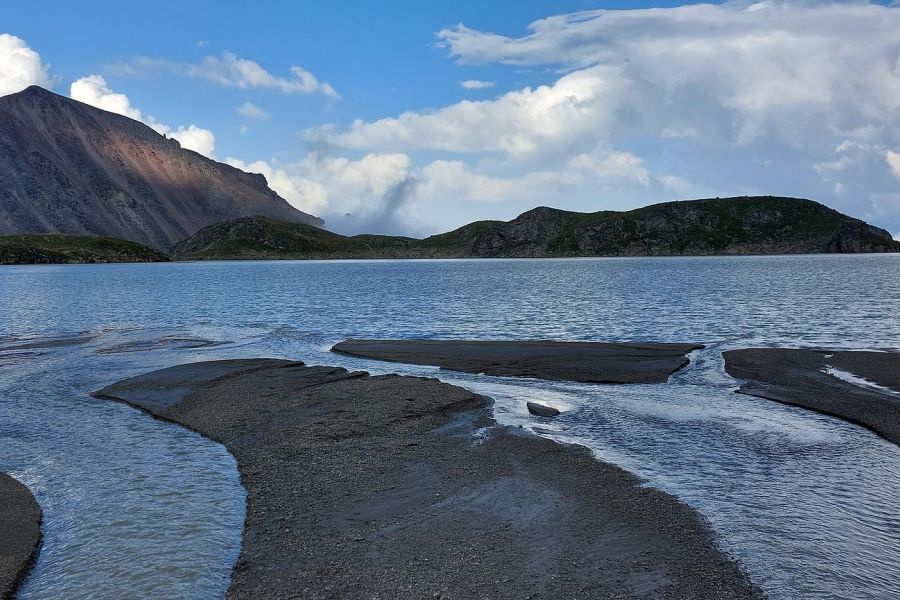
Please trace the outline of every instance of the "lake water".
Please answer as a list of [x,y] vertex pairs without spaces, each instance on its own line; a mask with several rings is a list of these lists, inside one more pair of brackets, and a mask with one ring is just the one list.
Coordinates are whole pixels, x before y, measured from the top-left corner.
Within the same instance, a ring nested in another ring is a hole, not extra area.
[[[900,256],[859,256],[537,260],[278,262],[0,267],[0,466],[30,486],[45,509],[45,545],[21,598],[213,597],[222,595],[239,548],[245,498],[231,458],[221,447],[179,427],[154,420],[121,404],[89,398],[88,392],[123,377],[182,362],[234,357],[275,356],[372,371],[436,375],[437,369],[352,359],[327,352],[333,343],[348,337],[679,341],[707,344],[668,384],[623,386],[582,385],[440,372],[440,378],[494,397],[497,419],[590,447],[600,459],[616,463],[691,504],[710,521],[721,543],[774,598],[892,598],[900,595],[900,449],[859,427],[815,413],[733,393],[738,383],[724,373],[721,349],[759,345],[900,349]],[[566,410],[548,425],[527,415],[524,402],[535,399]]]

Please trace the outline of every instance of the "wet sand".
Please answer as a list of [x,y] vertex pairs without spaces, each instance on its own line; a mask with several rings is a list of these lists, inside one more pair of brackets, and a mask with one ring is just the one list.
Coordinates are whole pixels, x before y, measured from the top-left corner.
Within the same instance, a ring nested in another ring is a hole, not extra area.
[[[900,445],[900,353],[890,352],[839,351],[808,349],[753,348],[723,352],[727,372],[733,377],[748,381],[740,387],[738,392],[807,408],[842,418],[863,426],[894,443]],[[889,389],[883,390],[854,384],[823,371],[829,368],[837,369]]]
[[434,379],[369,375],[331,367],[307,367],[298,362],[263,359],[201,363],[175,367],[120,382],[97,392],[95,396],[119,400],[202,433],[226,446],[236,459],[248,497],[241,555],[233,571],[228,598],[693,598],[749,598],[762,596],[735,564],[716,548],[712,533],[695,511],[665,493],[641,487],[638,479],[619,468],[595,460],[584,448],[560,444],[494,423],[488,399]]
[[703,346],[694,344],[570,342],[538,341],[407,340],[361,340],[351,339],[335,344],[332,351],[352,356],[403,363],[438,366],[444,369],[499,376],[516,376],[552,380],[591,383],[665,383],[670,375],[689,364],[686,354]]
[[41,540],[41,510],[28,488],[8,475],[0,472],[0,600],[12,599],[38,553]]

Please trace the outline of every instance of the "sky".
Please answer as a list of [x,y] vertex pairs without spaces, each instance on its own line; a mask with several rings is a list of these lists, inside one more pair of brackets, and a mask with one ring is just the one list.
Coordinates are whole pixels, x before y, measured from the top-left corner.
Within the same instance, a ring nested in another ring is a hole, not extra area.
[[35,85],[142,121],[193,150],[266,177],[271,187],[297,208],[325,218],[327,228],[345,233],[433,234],[481,219],[510,219],[540,204],[578,211],[623,210],[669,200],[763,194],[807,197],[900,234],[900,1],[735,0],[716,3],[532,0],[264,2],[189,0],[143,3],[4,0],[0,7],[0,96]]

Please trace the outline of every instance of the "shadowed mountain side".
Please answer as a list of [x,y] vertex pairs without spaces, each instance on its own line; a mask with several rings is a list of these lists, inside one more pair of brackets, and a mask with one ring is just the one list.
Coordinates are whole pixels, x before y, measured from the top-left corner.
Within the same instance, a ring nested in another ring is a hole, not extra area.
[[310,227],[256,217],[214,224],[175,246],[172,256],[177,259],[266,259],[535,257],[596,256],[649,256],[890,252],[900,252],[900,244],[886,231],[809,200],[773,197],[741,197],[663,203],[625,212],[577,213],[539,206],[508,222],[482,220],[450,232],[421,239],[394,236],[360,235],[348,237]]
[[130,118],[102,110],[53,93],[34,85],[21,92],[0,98],[0,234],[43,233],[84,234],[115,237],[165,249],[206,226],[227,219],[259,214],[292,222],[321,226],[324,221],[296,210],[269,188],[263,175],[250,174],[182,148],[179,143]]

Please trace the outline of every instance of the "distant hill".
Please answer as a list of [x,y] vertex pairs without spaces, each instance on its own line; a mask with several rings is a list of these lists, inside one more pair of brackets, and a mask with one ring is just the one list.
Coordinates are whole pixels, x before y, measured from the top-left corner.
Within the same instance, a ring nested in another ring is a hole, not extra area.
[[809,200],[777,197],[742,197],[662,203],[625,212],[578,213],[543,207],[533,209],[508,222],[479,221],[450,232],[421,239],[371,235],[343,236],[316,228],[259,217],[232,220],[209,226],[174,247],[172,255],[174,259],[404,258],[619,256],[668,256],[697,255],[900,252],[900,245],[888,232]]
[[29,264],[76,263],[151,262],[169,261],[167,256],[150,248],[134,242],[104,237],[57,234],[28,234],[24,235],[0,236],[0,265]]
[[206,226],[227,219],[259,214],[291,222],[322,226],[322,220],[296,210],[269,188],[263,175],[249,174],[180,147],[178,141],[164,137],[143,123],[57,95],[34,85],[21,92],[0,98],[0,234],[39,233],[92,234],[136,241],[163,250]]

